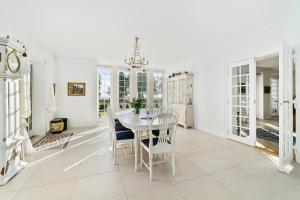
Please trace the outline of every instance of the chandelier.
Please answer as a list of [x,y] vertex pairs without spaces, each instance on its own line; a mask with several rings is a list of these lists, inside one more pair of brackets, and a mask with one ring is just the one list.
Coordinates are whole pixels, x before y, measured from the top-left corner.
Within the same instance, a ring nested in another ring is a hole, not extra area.
[[138,41],[139,41],[139,37],[135,37],[135,39],[133,55],[127,59],[125,59],[125,63],[129,65],[132,68],[141,68],[147,65],[148,65],[148,61],[143,57],[141,57]]

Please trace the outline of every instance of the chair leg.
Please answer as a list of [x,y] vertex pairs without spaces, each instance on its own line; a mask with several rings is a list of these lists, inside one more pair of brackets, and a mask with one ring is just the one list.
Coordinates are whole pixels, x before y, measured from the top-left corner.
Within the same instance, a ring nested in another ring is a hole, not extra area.
[[175,176],[175,152],[170,153],[173,155],[171,155],[172,157],[172,164],[173,176]]
[[132,142],[131,145],[131,152],[133,155],[134,151],[134,142]]
[[109,131],[110,139],[110,144],[112,147],[113,143],[113,139],[111,131]]
[[111,143],[112,150],[112,154],[114,158],[115,155],[115,151],[114,146],[115,148],[114,143],[114,141],[112,139],[112,145]]
[[116,143],[117,142],[113,141],[113,163],[115,166],[116,162],[116,153],[117,155],[116,151],[117,145],[116,147]]
[[141,168],[143,164],[142,160],[143,162],[143,156],[142,145],[140,145],[140,166]]
[[149,169],[150,173],[150,181],[152,181],[153,177],[153,156],[149,151],[149,165],[150,171]]

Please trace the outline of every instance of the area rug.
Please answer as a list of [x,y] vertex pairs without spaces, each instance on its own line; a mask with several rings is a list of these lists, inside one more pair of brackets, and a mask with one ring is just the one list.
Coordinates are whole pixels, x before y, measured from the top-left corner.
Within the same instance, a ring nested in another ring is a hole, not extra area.
[[[269,130],[261,128],[257,128],[256,134],[257,138],[258,138],[279,143],[279,132],[276,130]],[[293,137],[293,142],[295,145],[296,139],[296,137]]]
[[73,134],[74,133],[69,133],[53,134],[49,133],[35,144],[34,143],[34,147],[36,151],[40,151],[54,149],[64,149],[68,144]]

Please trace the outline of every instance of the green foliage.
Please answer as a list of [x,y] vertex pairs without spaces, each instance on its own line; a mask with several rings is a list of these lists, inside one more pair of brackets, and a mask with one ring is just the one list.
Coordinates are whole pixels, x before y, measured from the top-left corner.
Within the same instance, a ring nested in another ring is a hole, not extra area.
[[139,98],[135,99],[137,98],[133,98],[132,101],[129,102],[131,106],[132,107],[136,109],[140,109],[141,108],[143,99]]

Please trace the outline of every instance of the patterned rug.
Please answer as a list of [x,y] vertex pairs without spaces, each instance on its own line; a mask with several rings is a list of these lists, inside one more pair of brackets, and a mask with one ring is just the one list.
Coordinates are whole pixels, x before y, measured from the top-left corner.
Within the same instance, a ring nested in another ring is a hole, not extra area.
[[[279,132],[276,130],[270,130],[261,128],[257,128],[257,138],[260,138],[265,140],[272,141],[278,143],[279,143]],[[294,145],[296,142],[296,138],[294,135],[293,140]]]
[[64,149],[67,145],[71,138],[73,134],[74,133],[69,133],[53,134],[49,133],[35,144],[34,143],[34,148],[38,151],[48,150],[53,149]]

